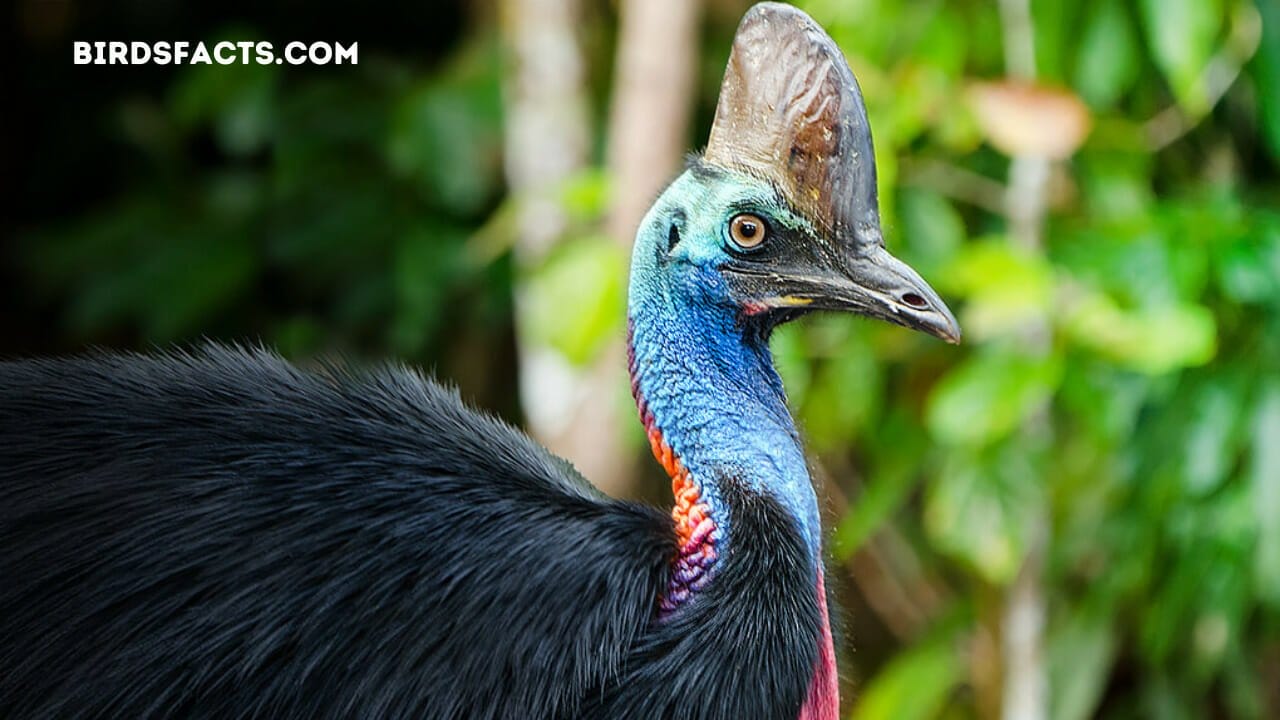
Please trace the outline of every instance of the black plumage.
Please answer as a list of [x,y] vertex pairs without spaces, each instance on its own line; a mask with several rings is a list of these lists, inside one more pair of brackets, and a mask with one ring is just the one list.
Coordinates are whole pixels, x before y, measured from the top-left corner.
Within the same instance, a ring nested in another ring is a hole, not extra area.
[[803,543],[786,513],[771,499],[723,481],[742,540],[703,599],[667,622],[653,622],[676,548],[670,517],[655,509],[601,496],[572,469],[519,432],[464,406],[455,394],[401,367],[357,374],[333,367],[306,373],[265,351],[207,347],[192,353],[155,356],[105,354],[74,359],[0,363],[0,718],[70,717],[795,718],[812,674],[819,624]]

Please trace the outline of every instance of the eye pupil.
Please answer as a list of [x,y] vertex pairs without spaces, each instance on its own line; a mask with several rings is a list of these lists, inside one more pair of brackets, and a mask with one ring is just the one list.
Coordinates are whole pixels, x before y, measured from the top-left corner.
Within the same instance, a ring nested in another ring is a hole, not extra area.
[[766,239],[767,227],[762,219],[755,215],[745,213],[735,216],[730,222],[730,234],[734,243],[745,250],[758,246]]

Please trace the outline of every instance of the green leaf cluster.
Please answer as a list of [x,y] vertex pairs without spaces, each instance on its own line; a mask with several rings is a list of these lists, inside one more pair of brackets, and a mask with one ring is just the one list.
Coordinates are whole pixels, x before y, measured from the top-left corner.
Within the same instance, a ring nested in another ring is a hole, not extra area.
[[[1274,2],[1241,0],[1032,0],[1038,82],[1076,93],[1091,112],[1094,129],[1078,154],[1052,166],[1043,239],[1033,247],[1015,238],[992,189],[1007,181],[1010,163],[976,131],[965,92],[971,82],[1004,77],[999,2],[810,1],[800,3],[833,32],[863,85],[877,142],[882,206],[889,248],[920,269],[957,311],[966,339],[959,349],[863,321],[831,318],[781,332],[774,350],[813,449],[850,499],[832,540],[834,558],[853,569],[855,636],[895,632],[897,645],[851,656],[862,677],[852,702],[856,718],[991,717],[1000,705],[999,639],[1008,592],[1033,550],[1041,558],[1050,717],[1271,717],[1277,714],[1280,548],[1280,151],[1274,139],[1280,96],[1280,12]],[[908,627],[876,598],[895,582],[916,594],[924,615]],[[1160,142],[1153,134],[1168,118],[1178,118],[1182,131]]]
[[[297,358],[332,352],[399,357],[443,369],[473,392],[498,398],[515,396],[510,383],[492,383],[491,376],[504,376],[510,332],[511,268],[505,256],[486,256],[485,242],[502,202],[502,54],[492,31],[467,40],[434,68],[415,67],[411,58],[364,54],[360,66],[293,69],[254,65],[192,65],[176,67],[164,92],[123,97],[101,121],[133,169],[129,180],[91,210],[54,221],[20,237],[17,246],[27,312],[51,316],[60,347],[70,351],[91,343],[140,346],[195,342],[206,336],[270,344]],[[256,38],[251,28],[231,28],[208,40]]]

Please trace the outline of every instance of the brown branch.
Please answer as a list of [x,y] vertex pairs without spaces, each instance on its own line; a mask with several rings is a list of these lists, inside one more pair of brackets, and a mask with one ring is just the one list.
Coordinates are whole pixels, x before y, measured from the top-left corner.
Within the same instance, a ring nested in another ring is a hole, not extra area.
[[936,159],[917,159],[903,158],[900,162],[900,178],[903,185],[922,188],[983,209],[1000,216],[1005,213],[1005,187],[1002,183],[974,171]]
[[[867,543],[845,561],[844,568],[872,609],[894,636],[903,641],[909,641],[919,636],[950,602],[951,593],[947,585],[927,571],[915,549],[890,523],[879,530]],[[833,482],[821,466],[815,466],[815,473],[821,491],[831,502],[829,510],[835,518],[842,517],[848,512],[849,500],[842,487]],[[841,473],[846,477],[853,473]]]

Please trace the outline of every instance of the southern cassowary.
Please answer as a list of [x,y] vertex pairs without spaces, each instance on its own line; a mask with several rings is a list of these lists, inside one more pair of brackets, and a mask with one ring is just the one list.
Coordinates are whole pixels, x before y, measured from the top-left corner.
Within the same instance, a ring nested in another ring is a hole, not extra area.
[[884,250],[879,223],[872,142],[859,89],[837,46],[807,15],[787,6],[761,3],[747,14],[737,32],[707,150],[668,187],[642,221],[635,243],[629,299],[632,386],[654,453],[672,478],[676,506],[670,512],[602,496],[572,468],[511,427],[465,407],[455,394],[407,369],[302,371],[267,351],[215,347],[157,355],[100,354],[74,359],[16,361],[0,365],[0,718],[278,717],[283,718],[837,718],[838,685],[823,577],[819,506],[767,342],[773,326],[814,310],[850,310],[958,341],[959,328],[945,305],[918,275]]

